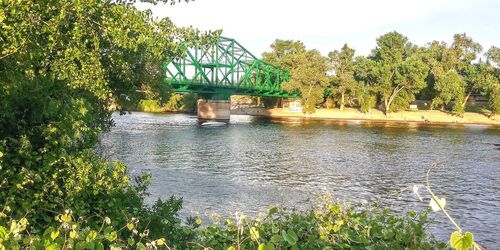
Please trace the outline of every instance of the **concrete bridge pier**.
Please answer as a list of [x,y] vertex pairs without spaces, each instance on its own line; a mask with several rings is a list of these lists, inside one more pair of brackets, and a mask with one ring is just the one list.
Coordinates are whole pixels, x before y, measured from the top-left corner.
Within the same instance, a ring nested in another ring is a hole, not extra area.
[[199,99],[197,102],[197,116],[199,120],[212,120],[228,122],[230,119],[230,100],[213,100]]

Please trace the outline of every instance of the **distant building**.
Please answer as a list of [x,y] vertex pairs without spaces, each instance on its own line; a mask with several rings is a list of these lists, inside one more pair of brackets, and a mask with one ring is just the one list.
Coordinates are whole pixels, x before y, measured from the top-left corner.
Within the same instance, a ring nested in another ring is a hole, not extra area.
[[292,112],[302,112],[303,109],[301,104],[301,100],[299,99],[283,99],[282,104],[283,111],[284,110]]

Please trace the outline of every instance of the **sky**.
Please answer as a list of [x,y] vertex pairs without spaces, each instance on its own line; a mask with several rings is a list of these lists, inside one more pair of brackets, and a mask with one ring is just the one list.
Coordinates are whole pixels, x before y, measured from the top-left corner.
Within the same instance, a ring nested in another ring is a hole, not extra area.
[[178,26],[192,26],[203,31],[223,29],[222,36],[234,38],[256,56],[270,50],[270,45],[277,39],[301,40],[308,49],[316,49],[326,56],[329,51],[338,50],[346,43],[356,50],[356,55],[368,55],[376,45],[376,38],[388,32],[396,31],[406,36],[411,42],[422,46],[434,40],[451,43],[454,33],[465,33],[483,46],[485,51],[493,45],[500,47],[500,0],[420,0],[416,1],[400,0],[205,0],[195,0],[188,3],[182,2],[174,5],[166,4],[151,5],[143,3],[135,4],[138,9],[150,8],[155,16],[160,18],[168,17]]

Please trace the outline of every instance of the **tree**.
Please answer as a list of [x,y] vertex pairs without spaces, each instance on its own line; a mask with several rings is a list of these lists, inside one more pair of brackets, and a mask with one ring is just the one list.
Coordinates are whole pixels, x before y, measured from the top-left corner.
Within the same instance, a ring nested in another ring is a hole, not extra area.
[[329,66],[327,60],[316,50],[306,50],[304,45],[301,41],[283,40],[277,39],[271,46],[272,52],[263,53],[264,60],[278,65],[289,71],[291,76],[289,81],[283,84],[284,89],[291,91],[298,91],[301,95],[301,100],[305,113],[313,113],[317,105],[323,102],[324,93],[328,83],[328,77],[326,76]]
[[373,72],[372,72],[375,67],[375,63],[374,61],[362,56],[357,56],[354,61],[354,77],[357,83],[355,92],[357,97],[358,104],[361,112],[365,113],[370,112],[371,108],[375,107],[377,100],[376,95],[376,91],[374,85],[375,81]]
[[[29,216],[33,225],[41,225],[53,219],[53,211],[61,211],[69,207],[82,216],[99,214],[105,211],[111,216],[123,217],[122,210],[132,203],[142,205],[133,194],[135,189],[130,183],[123,164],[109,162],[100,158],[92,149],[98,141],[100,133],[109,129],[112,124],[109,107],[113,103],[120,105],[121,101],[138,94],[138,90],[146,88],[157,89],[164,73],[160,63],[178,55],[180,51],[176,38],[197,38],[210,40],[210,35],[200,34],[194,29],[178,29],[167,19],[158,20],[152,17],[150,12],[137,11],[131,4],[135,1],[99,1],[40,0],[36,1],[0,1],[0,92],[0,185],[0,204],[14,206],[13,217]],[[117,196],[129,196],[121,201]]]
[[329,53],[328,56],[330,62],[335,73],[335,74],[332,80],[332,86],[330,87],[330,91],[340,95],[340,110],[342,111],[345,105],[346,94],[352,94],[357,86],[357,82],[354,78],[354,64],[353,57],[354,59],[355,50],[350,48],[345,44],[340,51],[335,50],[335,51]]
[[463,76],[465,81],[465,97],[463,98],[462,107],[466,107],[465,106],[468,100],[472,93],[480,91],[480,87],[482,83],[476,81],[478,72],[472,62],[476,59],[478,54],[482,51],[482,46],[474,41],[464,33],[462,34],[455,34],[453,43],[450,49],[456,63],[456,68],[457,72]]
[[[369,58],[375,62],[372,72],[376,87],[384,103],[384,110],[386,114],[397,109],[406,108],[415,99],[415,95],[426,86],[424,81],[427,71],[426,65],[422,62],[421,54],[417,48],[409,42],[407,38],[396,32],[391,32],[381,36],[377,40],[377,47],[372,52]],[[399,105],[395,108],[390,106],[395,102]]]
[[493,69],[495,78],[491,80],[491,84],[488,94],[489,106],[492,112],[492,115],[498,114],[500,111],[500,48],[492,46],[486,54],[488,60],[487,63],[489,65],[491,61],[494,64],[491,66],[497,66]]
[[436,90],[436,95],[432,101],[431,106],[433,108],[440,105],[443,111],[450,102],[454,101],[453,107],[452,109],[454,113],[461,114],[464,112],[462,104],[464,94],[464,82],[460,75],[454,70],[449,70],[447,73],[437,72],[438,68],[434,70],[436,82],[434,86],[435,92]]
[[500,67],[500,48],[493,46],[487,51],[486,55],[488,60],[488,62],[492,62],[492,63],[496,64],[497,67]]
[[451,48],[449,48],[447,44],[443,42],[434,41],[425,49],[424,62],[428,65],[429,69],[427,80],[429,85],[427,90],[428,96],[432,98],[431,109],[439,106],[444,111],[448,106],[452,104],[452,111],[457,114],[461,114],[465,111],[462,105],[464,99],[465,85],[464,77],[458,72],[460,63],[459,59]]

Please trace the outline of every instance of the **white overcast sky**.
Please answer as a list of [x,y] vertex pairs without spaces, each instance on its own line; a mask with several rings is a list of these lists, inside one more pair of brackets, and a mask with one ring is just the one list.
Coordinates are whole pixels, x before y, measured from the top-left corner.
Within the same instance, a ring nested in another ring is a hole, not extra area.
[[197,0],[187,3],[181,2],[172,6],[161,4],[156,5],[142,4],[135,5],[140,9],[150,8],[157,17],[169,17],[177,26],[192,26],[202,30],[223,29],[223,36],[234,38],[253,53],[257,55],[270,50],[270,44],[276,39],[290,39],[302,41],[308,49],[318,49],[324,56],[330,51],[341,48],[345,42],[355,49],[358,55],[367,55],[376,45],[376,38],[385,33],[395,30],[408,37],[410,41],[419,45],[424,45],[433,40],[451,42],[453,34],[464,32],[482,45],[485,51],[492,45],[500,47],[500,0],[418,0],[411,1],[399,0],[234,0]]

